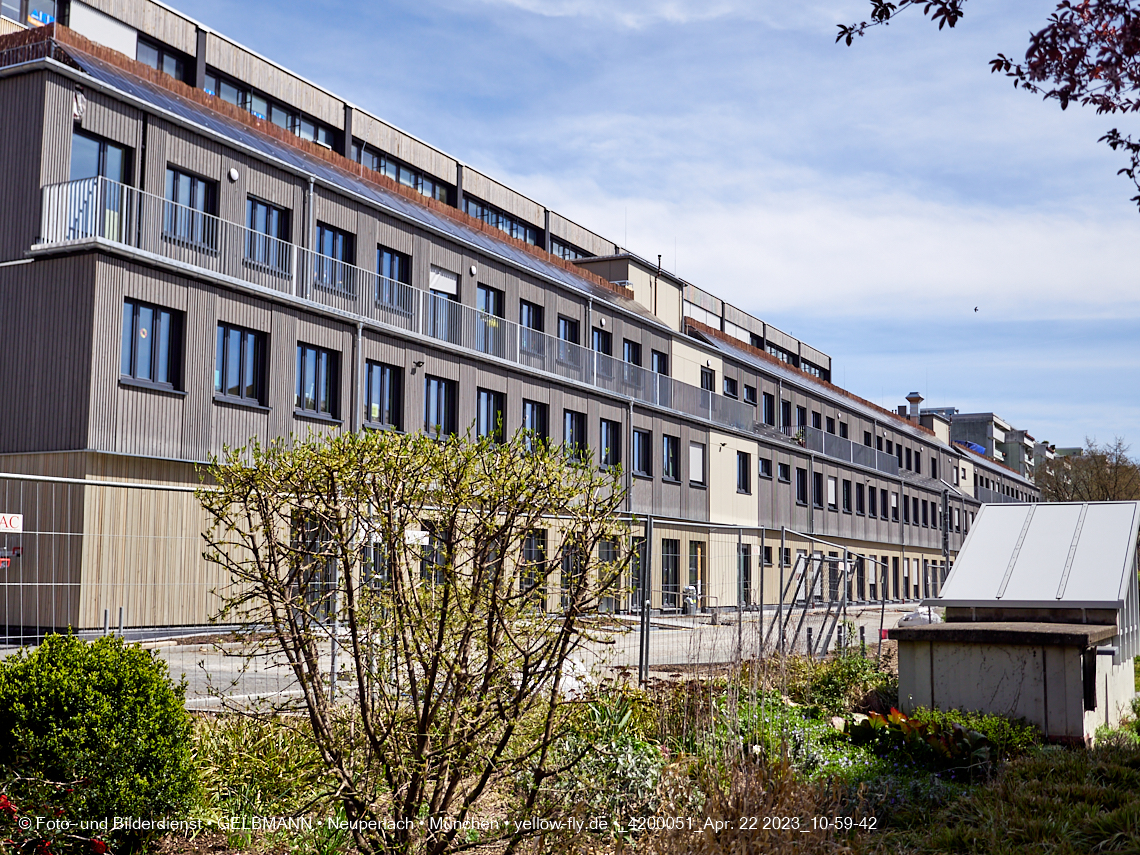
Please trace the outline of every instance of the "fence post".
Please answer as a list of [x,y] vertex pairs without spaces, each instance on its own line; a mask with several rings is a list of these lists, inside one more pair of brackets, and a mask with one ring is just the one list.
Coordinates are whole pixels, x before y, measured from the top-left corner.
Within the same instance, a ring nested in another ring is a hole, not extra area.
[[[738,587],[738,602],[737,607],[738,615],[737,628],[737,665],[739,670],[743,659],[743,607],[744,593],[742,537],[742,529],[738,527],[737,555]],[[761,552],[760,559],[761,568],[763,561],[763,556]]]
[[813,647],[813,629],[809,626],[807,629],[807,638],[806,642],[807,646],[807,655],[810,659],[812,657]]
[[121,639],[124,633],[124,607],[120,606],[118,610],[118,634]]

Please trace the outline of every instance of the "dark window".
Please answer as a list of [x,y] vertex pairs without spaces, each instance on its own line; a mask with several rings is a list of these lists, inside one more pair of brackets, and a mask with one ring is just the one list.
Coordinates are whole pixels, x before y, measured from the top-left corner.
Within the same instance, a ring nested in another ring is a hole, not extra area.
[[777,468],[779,481],[786,483],[790,483],[791,479],[791,468],[789,463],[779,463]]
[[807,469],[796,467],[796,500],[798,504],[806,505],[808,500],[807,473]]
[[903,522],[909,525],[911,521],[910,510],[910,499],[904,495],[902,499]]
[[411,258],[407,255],[383,246],[377,246],[377,268],[379,276],[387,280],[407,285],[411,285]]
[[937,480],[939,477],[938,464],[938,460],[937,456],[931,456],[930,461],[930,478]]
[[769,426],[775,426],[776,422],[775,403],[775,396],[769,393],[763,393],[762,421]]
[[701,368],[701,388],[707,391],[712,392],[715,388],[715,372],[709,368]]
[[912,519],[915,526],[919,525],[919,497],[912,497]]
[[534,303],[524,300],[520,300],[519,319],[519,325],[525,329],[540,332],[544,332],[544,311],[543,307]]
[[592,257],[593,253],[552,236],[550,239],[550,253],[556,256],[568,260],[574,260],[582,258]]
[[375,297],[377,305],[406,317],[410,316],[414,311],[413,294],[410,288],[411,278],[411,260],[409,256],[382,246],[377,246],[377,266],[378,278]]
[[768,458],[759,458],[759,473],[760,477],[768,478],[772,478],[772,461]]
[[606,419],[600,419],[600,464],[604,467],[618,466],[621,461],[621,423]]
[[864,431],[863,440],[863,445],[867,447],[872,447],[872,434],[868,431]]
[[781,418],[780,427],[787,427],[791,425],[791,401],[781,400]]
[[295,408],[300,411],[322,415],[335,418],[338,411],[338,374],[337,353],[309,345],[299,344],[297,350],[297,368],[295,396]]
[[818,430],[822,429],[822,420],[821,413],[813,411],[812,414],[812,427]]
[[728,397],[733,398],[738,398],[738,382],[735,378],[725,377],[723,379],[723,394]]
[[546,566],[547,532],[543,530],[529,530],[524,538],[522,550],[522,566],[520,570],[520,592],[541,609],[545,599],[542,585],[547,573]]
[[823,481],[823,474],[820,472],[813,472],[813,503],[816,508],[824,508]]
[[921,453],[918,451],[914,451],[914,470],[916,474],[922,474],[921,459]]
[[540,230],[493,206],[466,195],[464,201],[464,209],[467,214],[515,238],[533,246],[538,245]]
[[[883,520],[887,519],[888,507],[888,491],[885,489],[880,489],[880,516]],[[897,505],[894,509],[894,516],[896,522],[897,520]]]
[[476,431],[478,437],[488,437],[497,442],[502,442],[504,437],[504,423],[505,397],[504,393],[480,388],[477,392],[477,408]]
[[586,417],[584,413],[568,410],[564,410],[564,444],[580,457],[584,456],[588,444],[586,432]]
[[483,313],[497,317],[504,317],[504,292],[500,290],[480,283],[477,288],[476,303],[476,308]]
[[667,435],[663,435],[663,468],[662,477],[667,480],[674,481],[680,481],[679,462],[679,437]]
[[558,338],[576,345],[580,343],[579,332],[579,325],[578,321],[562,316],[558,316]]
[[913,469],[912,458],[912,452],[910,448],[905,448],[905,468],[909,470]]
[[182,318],[181,313],[154,305],[128,300],[124,302],[122,334],[121,375],[172,388],[178,388],[180,384],[180,365]]
[[680,589],[679,582],[680,552],[679,539],[663,538],[661,542],[661,605],[663,609],[676,609],[680,607]]
[[651,354],[651,371],[655,373],[668,376],[669,372],[668,361],[668,355],[664,353],[654,350]]
[[826,428],[827,432],[834,435],[836,432],[836,420],[832,417],[827,417],[826,422]]
[[928,501],[924,500],[921,502],[922,522],[923,527],[929,527],[930,523],[929,514],[929,508]]
[[763,552],[763,562],[765,566],[772,566],[773,562],[773,547],[765,544]]
[[747,543],[740,543],[737,550],[738,566],[738,578],[741,606],[751,605],[753,597],[752,584],[751,555],[751,545]]
[[353,160],[374,171],[385,175],[395,182],[412,189],[423,195],[449,205],[455,204],[451,186],[437,180],[431,176],[402,162],[386,153],[378,151],[369,146],[364,146],[354,143],[352,147]]
[[[892,521],[897,522],[899,521],[898,493],[892,491],[890,495],[891,503],[891,517]],[[884,496],[886,491],[884,490]]]
[[801,406],[796,406],[796,426],[801,427],[805,427],[807,424],[807,411],[805,407]]
[[548,408],[546,403],[523,399],[523,419],[522,426],[525,431],[532,435],[526,439],[529,448],[532,441],[545,441],[548,437]]
[[247,232],[245,246],[245,259],[253,264],[260,265],[287,275],[291,268],[291,247],[288,241],[289,234],[288,211],[251,197],[247,199]]
[[169,239],[176,240],[194,247],[213,251],[217,249],[218,232],[216,215],[217,207],[217,184],[169,167],[166,172],[166,190],[164,210],[164,235]]
[[314,284],[322,288],[352,293],[356,293],[352,267],[355,263],[354,236],[344,231],[323,223],[317,223],[317,254],[314,258]]
[[742,451],[737,451],[737,492],[750,494],[752,492],[751,483],[751,465],[750,461],[751,455]]
[[844,479],[842,482],[842,510],[846,513],[852,513],[852,481]]
[[650,431],[635,429],[632,436],[632,460],[633,472],[639,475],[652,476],[652,435]]
[[865,486],[860,483],[855,483],[855,512],[859,515],[863,515],[866,513],[865,492]]
[[187,76],[188,60],[181,54],[165,46],[151,43],[140,38],[137,43],[136,59],[140,62],[165,73],[185,83],[193,83]]
[[873,518],[877,516],[877,501],[878,493],[877,489],[873,487],[868,487],[868,515]]
[[750,333],[749,336],[750,345],[754,348],[763,351],[764,349],[764,341],[762,336],[756,333]]
[[72,138],[72,144],[69,180],[74,181],[101,177],[122,184],[128,184],[128,167],[130,160],[127,149],[103,139],[78,132],[74,132]]
[[747,403],[754,405],[756,405],[758,401],[757,396],[757,391],[756,387],[746,384],[743,386],[743,400]]
[[888,439],[886,442],[886,448],[885,450],[888,455],[894,455],[894,447],[892,441]]
[[612,355],[612,336],[610,332],[595,327],[592,331],[592,347],[594,351],[608,356]]
[[627,339],[623,341],[623,357],[625,362],[632,365],[641,366],[642,362],[642,355],[641,344]]
[[884,440],[882,436],[876,436],[876,447],[879,452],[884,451]]
[[840,422],[838,426],[839,428],[839,436],[842,438],[848,438],[848,425],[844,422]]
[[368,361],[366,365],[364,418],[367,422],[397,429],[402,429],[402,370],[394,366]]
[[222,323],[217,328],[215,375],[214,393],[256,404],[265,404],[264,386],[265,336],[261,333]]
[[425,386],[424,430],[428,434],[436,437],[455,434],[457,427],[457,386],[455,381],[425,375]]

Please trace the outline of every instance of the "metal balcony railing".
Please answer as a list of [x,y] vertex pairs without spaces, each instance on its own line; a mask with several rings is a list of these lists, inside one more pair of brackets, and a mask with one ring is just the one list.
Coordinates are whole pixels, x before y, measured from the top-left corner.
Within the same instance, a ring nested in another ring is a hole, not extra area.
[[894,476],[898,475],[899,467],[897,458],[868,446],[857,444],[848,439],[808,426],[783,426],[783,432],[807,450],[839,460],[850,462]]
[[423,336],[707,420],[718,425],[750,432],[756,429],[756,407],[690,385],[476,309],[439,294],[430,293],[212,215],[101,177],[44,187],[40,246],[64,245],[97,238],[304,299]]

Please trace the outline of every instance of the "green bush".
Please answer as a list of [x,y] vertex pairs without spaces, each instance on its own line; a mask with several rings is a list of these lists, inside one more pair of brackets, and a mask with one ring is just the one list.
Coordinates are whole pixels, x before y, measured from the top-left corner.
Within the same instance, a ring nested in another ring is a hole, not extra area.
[[[54,814],[61,819],[92,822],[115,817],[131,817],[147,820],[181,818],[194,799],[196,784],[190,744],[190,721],[183,704],[185,685],[172,684],[165,664],[147,651],[125,645],[120,638],[107,637],[90,644],[72,635],[50,635],[35,650],[23,650],[0,663],[0,768],[7,770],[5,791],[14,806],[29,814]],[[129,843],[148,836],[144,834],[119,835],[118,841]]]
[[883,668],[872,658],[863,656],[856,647],[837,653],[834,657],[817,662],[805,657],[791,657],[786,661],[788,694],[792,700],[809,708],[812,714],[821,717],[845,714],[853,710],[860,711],[868,706],[870,696],[879,695],[887,702],[887,709],[897,694],[897,679]]
[[944,727],[956,724],[968,730],[978,731],[986,736],[993,752],[993,759],[1003,761],[1022,755],[1034,746],[1041,743],[1042,735],[1036,727],[1023,719],[1012,719],[999,715],[957,710],[944,711],[921,708],[914,711],[910,718],[925,722],[934,722]]

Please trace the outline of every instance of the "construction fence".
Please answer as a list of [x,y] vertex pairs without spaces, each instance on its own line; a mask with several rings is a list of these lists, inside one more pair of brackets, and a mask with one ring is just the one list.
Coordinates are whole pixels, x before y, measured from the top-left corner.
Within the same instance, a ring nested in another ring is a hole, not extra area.
[[[203,558],[205,518],[191,486],[0,473],[0,657],[37,645],[47,632],[72,631],[87,639],[114,634],[155,651],[176,678],[185,677],[190,708],[249,703],[298,694],[294,675],[281,656],[249,642],[259,628],[216,620],[233,582]],[[880,544],[873,554],[792,531],[713,525],[655,518],[633,519],[630,541],[612,548],[630,550],[624,574],[602,598],[589,640],[575,655],[574,664],[583,679],[611,676],[642,680],[705,666],[721,666],[783,652],[822,656],[846,646],[876,652],[884,629],[915,608],[915,600],[936,594],[948,568],[945,558]],[[346,662],[338,654],[335,614],[323,648],[333,686]],[[546,610],[558,611],[557,591],[547,591]]]

